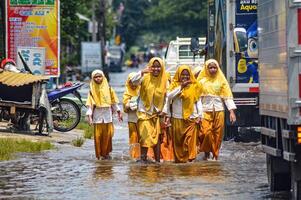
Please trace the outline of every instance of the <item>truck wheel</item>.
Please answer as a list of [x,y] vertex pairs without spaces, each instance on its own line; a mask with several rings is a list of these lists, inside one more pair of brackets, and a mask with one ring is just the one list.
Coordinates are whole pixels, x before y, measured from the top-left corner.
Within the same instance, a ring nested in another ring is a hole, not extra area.
[[266,159],[267,163],[267,168],[268,182],[270,186],[270,190],[274,192],[275,191],[291,190],[290,189],[290,181],[291,181],[290,177],[290,173],[289,166],[288,162],[287,162],[280,158],[272,156],[267,154],[267,158]]

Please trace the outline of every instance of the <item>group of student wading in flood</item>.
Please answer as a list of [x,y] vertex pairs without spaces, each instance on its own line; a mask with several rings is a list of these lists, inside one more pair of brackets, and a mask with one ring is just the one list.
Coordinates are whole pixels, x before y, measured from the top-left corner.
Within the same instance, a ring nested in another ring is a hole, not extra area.
[[[216,60],[212,59],[207,60],[203,68],[197,67],[192,71],[190,67],[186,65],[179,66],[172,80],[166,71],[162,59],[154,56],[149,62],[146,68],[136,73],[130,73],[125,84],[125,91],[123,97],[123,109],[128,115],[129,141],[130,145],[137,144],[138,148],[134,148],[130,151],[131,157],[141,161],[154,160],[158,162],[162,161],[174,161],[177,163],[190,162],[194,161],[199,153],[204,152],[204,160],[212,159],[217,160],[219,155],[223,134],[224,124],[224,103],[230,113],[230,122],[233,123],[237,120],[234,111],[236,107],[233,100],[233,96],[227,81]],[[87,101],[88,110],[86,114],[90,125],[94,125],[95,154],[97,159],[109,159],[109,154],[112,150],[112,138],[114,133],[114,129],[112,121],[112,113],[117,112],[118,120],[123,121],[121,111],[118,105],[118,99],[114,91],[109,85],[107,80],[101,70],[94,70],[92,74],[90,85],[90,90]]]

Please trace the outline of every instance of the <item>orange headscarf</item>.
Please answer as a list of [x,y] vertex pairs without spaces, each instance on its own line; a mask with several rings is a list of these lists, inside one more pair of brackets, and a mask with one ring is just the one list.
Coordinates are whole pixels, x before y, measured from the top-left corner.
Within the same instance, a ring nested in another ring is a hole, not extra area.
[[202,93],[202,89],[201,85],[197,82],[192,72],[190,67],[186,65],[182,65],[178,67],[174,77],[173,78],[172,82],[167,91],[171,91],[177,87],[181,85],[180,77],[183,70],[187,70],[189,72],[190,76],[190,80],[192,83],[188,86],[184,88],[183,88],[182,92],[180,96],[182,100],[183,110],[183,117],[184,119],[188,119],[191,114],[192,114],[194,109],[194,105],[199,99]]
[[166,92],[167,82],[167,77],[166,75],[164,63],[162,59],[158,57],[153,57],[149,62],[147,67],[151,67],[155,61],[159,62],[161,66],[161,70],[159,75],[156,77],[152,75],[152,73],[145,74],[142,81],[140,91],[140,97],[147,111],[151,110],[151,105],[154,104],[154,106],[160,110],[162,110],[164,105],[164,100]]
[[[203,88],[203,96],[213,95],[214,96],[219,96],[222,98],[233,98],[233,96],[227,80],[226,79],[222,71],[221,70],[219,65],[217,61],[213,59],[210,59],[205,62],[205,66],[200,73],[197,79],[201,84]],[[214,63],[217,67],[218,69],[215,75],[213,77],[210,73],[208,67],[210,63]]]

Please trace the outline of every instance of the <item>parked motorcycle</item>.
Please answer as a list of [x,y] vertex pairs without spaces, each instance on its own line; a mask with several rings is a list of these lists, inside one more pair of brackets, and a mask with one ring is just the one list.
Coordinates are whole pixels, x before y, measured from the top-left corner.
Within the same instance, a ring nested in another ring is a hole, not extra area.
[[48,98],[51,105],[51,110],[53,121],[53,128],[58,131],[63,132],[67,132],[73,129],[77,126],[80,121],[81,117],[81,109],[79,105],[77,103],[70,99],[66,98],[66,95],[71,94],[78,98],[80,105],[84,105],[82,101],[81,96],[77,89],[81,87],[84,83],[66,83],[63,88],[53,90],[53,91],[48,92]]

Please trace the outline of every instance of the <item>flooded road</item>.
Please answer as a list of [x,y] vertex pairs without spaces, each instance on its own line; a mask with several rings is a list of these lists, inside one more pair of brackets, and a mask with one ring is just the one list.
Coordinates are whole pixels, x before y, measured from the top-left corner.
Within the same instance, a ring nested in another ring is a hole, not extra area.
[[[115,134],[113,140],[112,160],[106,161],[96,161],[94,154],[94,145],[93,140],[86,140],[84,147],[77,148],[67,144],[58,145],[56,150],[47,151],[39,154],[21,154],[18,160],[0,162],[0,199],[120,199],[245,199],[287,199],[288,195],[283,193],[275,194],[270,193],[267,182],[265,162],[265,156],[262,152],[259,143],[237,143],[229,141],[223,143],[219,161],[202,161],[200,155],[195,163],[181,164],[168,163],[154,164],[145,164],[137,163],[129,158],[128,149],[128,135],[126,123],[119,123],[115,121]],[[112,74],[111,81],[118,80],[112,83],[119,96],[123,93],[120,84],[126,79],[126,73],[121,74]]]

